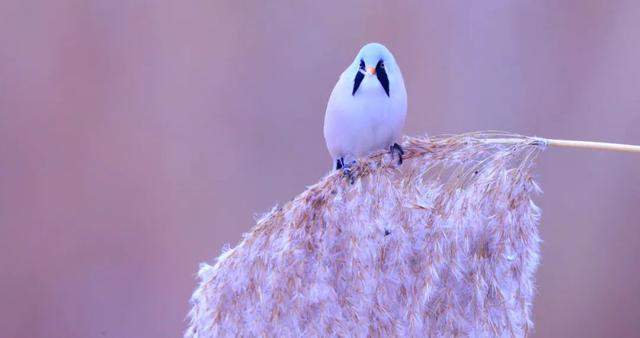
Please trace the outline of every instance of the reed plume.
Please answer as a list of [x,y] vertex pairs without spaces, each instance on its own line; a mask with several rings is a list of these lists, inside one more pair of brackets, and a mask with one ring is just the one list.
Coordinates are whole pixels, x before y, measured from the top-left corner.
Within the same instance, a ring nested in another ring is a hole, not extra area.
[[357,162],[352,169],[353,185],[340,171],[332,172],[289,202],[263,215],[237,246],[222,252],[213,265],[202,264],[198,274],[200,282],[191,299],[190,323],[184,337],[251,336],[306,337],[315,336],[525,336],[532,331],[531,307],[534,295],[534,275],[539,259],[538,226],[540,211],[531,199],[539,190],[530,172],[536,156],[547,144],[546,140],[502,133],[473,133],[453,136],[410,138],[404,139],[405,161],[401,166],[388,152],[379,152]]

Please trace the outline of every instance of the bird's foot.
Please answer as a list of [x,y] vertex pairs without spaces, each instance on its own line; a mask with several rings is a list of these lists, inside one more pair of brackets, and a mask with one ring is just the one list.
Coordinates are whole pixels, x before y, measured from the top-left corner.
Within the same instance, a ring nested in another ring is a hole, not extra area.
[[336,161],[336,170],[342,170],[346,178],[349,180],[350,184],[354,184],[355,180],[352,170],[352,165],[355,164],[355,160],[349,163],[345,163],[344,158],[342,157],[337,160]]
[[403,163],[403,159],[404,151],[401,146],[397,143],[394,143],[391,147],[390,145],[390,150],[392,157],[393,157],[396,152],[398,155],[398,165],[400,165]]

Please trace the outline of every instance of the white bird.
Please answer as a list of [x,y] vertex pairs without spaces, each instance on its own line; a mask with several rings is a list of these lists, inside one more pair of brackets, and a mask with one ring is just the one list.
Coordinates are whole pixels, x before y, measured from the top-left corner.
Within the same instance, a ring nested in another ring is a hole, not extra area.
[[376,150],[388,149],[399,154],[399,163],[402,163],[403,150],[397,143],[405,122],[407,103],[406,89],[400,69],[390,51],[384,46],[378,43],[369,43],[360,50],[353,62],[341,75],[330,96],[325,113],[324,128],[324,135],[327,147],[332,157],[335,169],[347,169],[356,159],[367,155]]

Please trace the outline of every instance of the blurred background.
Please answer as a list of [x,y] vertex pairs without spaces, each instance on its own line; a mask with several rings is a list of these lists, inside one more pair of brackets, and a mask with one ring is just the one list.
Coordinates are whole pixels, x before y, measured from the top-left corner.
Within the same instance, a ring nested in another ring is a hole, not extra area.
[[[199,263],[213,260],[226,242],[234,246],[254,223],[254,216],[292,198],[326,174],[332,165],[321,134],[325,105],[334,83],[364,42],[376,41],[386,44],[395,55],[403,71],[410,100],[406,132],[411,135],[452,133],[496,129],[531,135],[640,144],[640,4],[636,1],[483,1],[415,2],[269,1],[32,1],[7,0],[0,2],[0,337],[180,337]],[[538,160],[536,175],[545,193],[536,199],[542,210],[542,262],[537,274],[538,294],[534,305],[535,337],[571,337],[635,336],[640,328],[640,155],[549,148]]]

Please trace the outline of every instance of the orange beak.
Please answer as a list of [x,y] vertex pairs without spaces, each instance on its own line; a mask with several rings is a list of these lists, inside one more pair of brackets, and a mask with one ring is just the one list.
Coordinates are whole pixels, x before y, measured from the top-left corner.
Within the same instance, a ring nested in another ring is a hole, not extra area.
[[375,75],[376,71],[377,70],[373,67],[367,67],[366,71],[371,75]]

